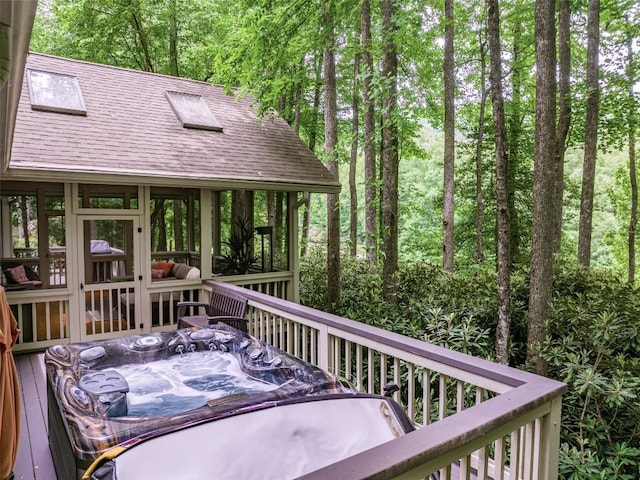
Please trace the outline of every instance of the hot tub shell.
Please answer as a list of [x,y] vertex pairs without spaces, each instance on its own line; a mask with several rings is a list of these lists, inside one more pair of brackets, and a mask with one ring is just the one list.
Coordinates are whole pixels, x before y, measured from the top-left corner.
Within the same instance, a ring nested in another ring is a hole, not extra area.
[[[113,447],[119,445],[131,446],[159,437],[215,421],[266,409],[279,405],[293,404],[310,400],[334,399],[361,396],[353,389],[326,372],[242,332],[222,324],[203,329],[191,328],[108,340],[51,347],[45,355],[47,373],[49,442],[58,478],[80,479],[95,460]],[[245,375],[249,378],[275,385],[271,391],[229,395],[206,403],[200,407],[169,416],[127,417],[127,384],[110,370],[124,364],[144,364],[176,356],[216,350],[236,359]],[[402,427],[402,434],[412,430],[411,424],[398,406],[390,401],[394,416]]]

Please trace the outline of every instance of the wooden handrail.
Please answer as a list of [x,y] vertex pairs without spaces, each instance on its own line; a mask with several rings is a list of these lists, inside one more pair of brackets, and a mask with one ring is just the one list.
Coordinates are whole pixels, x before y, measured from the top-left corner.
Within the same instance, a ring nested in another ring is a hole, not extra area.
[[[216,283],[216,289],[227,289],[244,295],[254,309],[316,329],[318,334],[338,337],[379,351],[414,363],[428,365],[430,370],[493,392],[495,396],[416,430],[392,441],[350,457],[304,476],[306,480],[365,478],[423,478],[438,469],[465,458],[499,439],[533,423],[538,430],[535,445],[527,445],[530,467],[523,478],[534,479],[540,478],[551,479],[557,478],[561,399],[568,386],[563,383],[527,372],[447,349],[358,322],[232,285],[211,281],[206,284]],[[502,471],[499,478],[510,478]]]

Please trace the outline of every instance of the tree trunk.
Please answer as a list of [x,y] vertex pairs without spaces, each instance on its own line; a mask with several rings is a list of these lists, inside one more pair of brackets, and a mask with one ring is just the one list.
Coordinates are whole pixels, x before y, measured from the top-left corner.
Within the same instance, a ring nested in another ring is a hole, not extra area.
[[144,55],[144,70],[150,72],[155,72],[155,71],[151,57],[146,33],[143,27],[139,9],[138,0],[129,0],[128,3],[130,7],[132,24],[137,36]]
[[372,87],[373,67],[373,61],[371,35],[371,0],[363,0],[361,8],[361,25],[363,69],[364,138],[365,201],[365,240],[366,254],[369,261],[375,264],[377,260],[378,231],[377,226],[377,179],[375,129],[375,100]]
[[556,87],[555,0],[537,0],[535,14],[536,74],[536,107],[534,153],[534,172],[532,230],[531,267],[527,348],[527,363],[533,366],[537,374],[545,375],[547,371],[547,363],[539,354],[538,346],[546,337],[545,322],[552,294],[553,272],[553,251],[551,241],[553,223],[549,221],[549,216],[552,212],[554,163],[555,163],[556,115]]
[[23,234],[25,248],[30,248],[31,245],[29,231],[29,214],[27,197],[25,195],[21,195],[20,198],[21,225]]
[[356,182],[356,172],[358,149],[359,127],[359,72],[360,54],[356,53],[354,59],[353,82],[352,109],[353,114],[352,119],[352,139],[350,156],[349,175],[350,201],[350,255],[357,256],[358,200]]
[[510,113],[506,120],[508,130],[507,134],[508,146],[507,183],[507,198],[509,213],[509,227],[510,257],[516,261],[520,258],[521,240],[521,231],[519,215],[515,200],[518,181],[517,176],[518,168],[523,156],[521,147],[522,137],[522,112],[523,82],[524,69],[521,58],[522,26],[520,19],[516,17],[513,32],[512,70],[510,75],[512,95]]
[[274,238],[272,238],[274,249],[274,254],[281,258],[285,250],[285,234],[286,230],[285,223],[285,217],[284,200],[286,197],[282,191],[275,192],[274,219],[275,228],[274,231]]
[[[325,107],[325,146],[328,170],[338,179],[337,144],[338,140],[337,121],[337,102],[335,58],[334,8],[333,0],[326,0],[323,4],[323,26],[325,30],[324,65]],[[340,215],[339,194],[329,194],[327,200],[327,306],[330,312],[334,311],[339,302],[340,296]]]
[[[322,56],[318,54],[315,69],[315,81],[313,107],[313,117],[310,130],[309,141],[309,147],[312,152],[315,152],[315,149],[317,137],[317,130],[319,114],[322,73]],[[301,250],[300,255],[302,257],[306,256],[309,241],[311,194],[309,194],[305,203],[305,209],[303,215]]]
[[178,58],[177,45],[178,39],[177,16],[177,11],[176,0],[169,0],[169,52],[170,70],[170,74],[174,76],[179,76],[178,63]]
[[597,142],[599,111],[599,26],[600,0],[588,0],[587,46],[587,60],[586,83],[587,91],[584,154],[581,201],[579,224],[578,253],[578,262],[585,267],[590,267],[593,203],[596,161],[597,153]]
[[166,205],[164,200],[158,200],[161,204],[160,213],[158,217],[158,240],[157,251],[166,252],[167,250],[167,238],[166,215]]
[[564,161],[567,139],[571,121],[570,75],[571,71],[570,20],[570,0],[559,0],[559,20],[558,71],[559,75],[558,94],[558,122],[556,132],[556,155],[553,180],[553,200],[552,204],[553,214],[552,251],[556,253],[560,252],[561,246],[564,185]]
[[184,244],[183,224],[182,205],[182,200],[177,199],[173,201],[173,211],[175,248],[176,251],[182,251],[185,249]]
[[482,157],[484,133],[485,113],[487,95],[486,82],[486,42],[483,38],[480,43],[480,49],[481,77],[480,81],[481,95],[480,101],[475,159],[476,163],[476,206],[477,210],[476,219],[476,259],[477,263],[484,263],[483,228],[484,205],[483,190],[483,166]]
[[444,164],[443,234],[443,268],[451,272],[454,268],[454,188],[455,180],[454,176],[455,168],[455,83],[454,60],[454,0],[445,0],[445,32],[444,55]]
[[296,83],[294,102],[294,112],[293,123],[292,127],[296,134],[300,135],[299,134],[301,118],[302,92],[302,79],[299,79]]
[[634,90],[634,79],[633,40],[630,31],[627,34],[627,77],[629,85],[628,137],[629,161],[629,168],[631,192],[631,205],[628,238],[628,279],[629,283],[635,283],[635,272],[636,256],[635,251],[636,231],[638,216],[638,189],[636,171],[635,137],[636,121],[636,114]]
[[398,263],[398,136],[395,118],[397,107],[397,53],[395,39],[397,28],[395,24],[396,9],[394,0],[382,0],[382,29],[383,47],[382,72],[386,88],[385,94],[383,98],[382,163],[383,167],[382,242],[384,256],[382,273],[382,277],[385,299],[394,304],[397,300],[397,289],[396,274]]
[[497,260],[498,284],[498,320],[496,336],[496,352],[497,360],[504,364],[508,364],[509,344],[510,312],[510,249],[508,196],[507,183],[507,171],[508,157],[503,95],[502,88],[502,76],[500,30],[500,18],[498,0],[488,0],[488,15],[487,22],[490,59],[490,76],[492,96],[494,132],[496,157]]

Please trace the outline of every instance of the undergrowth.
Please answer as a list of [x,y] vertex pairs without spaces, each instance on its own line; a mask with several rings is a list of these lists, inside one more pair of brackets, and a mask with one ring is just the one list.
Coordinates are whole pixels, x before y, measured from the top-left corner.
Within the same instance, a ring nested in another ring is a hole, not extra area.
[[[563,399],[563,420],[561,434],[560,479],[616,478],[623,479],[640,479],[640,297],[638,289],[620,280],[606,270],[585,270],[574,265],[556,265],[553,300],[547,324],[549,336],[541,350],[549,363],[549,376],[567,383],[569,388]],[[497,318],[497,279],[494,271],[484,266],[451,273],[443,271],[440,267],[426,262],[400,265],[398,273],[398,304],[389,304],[383,300],[379,269],[367,261],[342,257],[341,297],[335,313],[345,317],[479,357],[493,359]],[[510,365],[523,369],[526,352],[527,312],[529,291],[527,266],[513,268],[511,289],[512,303]],[[326,311],[326,263],[323,255],[315,251],[304,259],[301,266],[301,303]]]

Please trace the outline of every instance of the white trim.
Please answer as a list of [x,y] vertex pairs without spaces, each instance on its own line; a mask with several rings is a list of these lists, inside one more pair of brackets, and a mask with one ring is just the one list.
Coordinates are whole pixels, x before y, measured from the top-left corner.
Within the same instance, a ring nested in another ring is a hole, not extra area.
[[31,168],[25,163],[15,159],[11,167],[3,176],[3,180],[16,180],[57,182],[61,181],[83,183],[123,185],[143,185],[188,188],[208,188],[214,190],[245,190],[304,191],[316,193],[339,193],[341,189],[340,185],[329,183],[294,183],[264,178],[260,180],[250,179],[232,179],[209,176],[205,177],[201,174],[189,174],[181,171],[179,177],[169,176],[165,172],[159,173],[145,170],[131,171],[125,174],[118,174],[116,169],[110,172],[87,167],[86,171],[81,171],[77,166],[72,169],[64,168],[59,165],[41,165],[47,168]]
[[212,193],[210,189],[201,189],[200,192],[200,271],[202,280],[212,278],[212,256],[213,226],[212,218],[215,218],[214,214],[212,198]]

